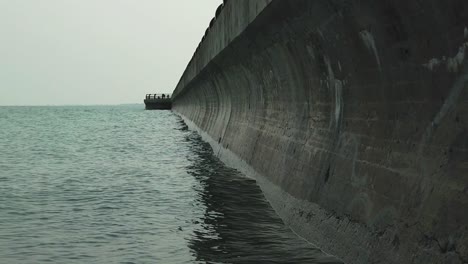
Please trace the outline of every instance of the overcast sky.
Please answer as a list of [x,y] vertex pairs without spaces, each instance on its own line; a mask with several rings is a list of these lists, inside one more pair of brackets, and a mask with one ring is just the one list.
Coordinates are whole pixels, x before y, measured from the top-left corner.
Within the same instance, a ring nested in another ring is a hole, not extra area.
[[141,103],[146,93],[163,92],[172,92],[203,35],[221,0],[54,0],[0,0],[0,105],[40,105]]

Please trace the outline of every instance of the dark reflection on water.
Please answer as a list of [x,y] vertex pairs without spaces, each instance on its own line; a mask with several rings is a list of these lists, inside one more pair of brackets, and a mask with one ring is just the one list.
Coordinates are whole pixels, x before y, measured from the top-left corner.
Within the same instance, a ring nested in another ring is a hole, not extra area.
[[190,147],[194,155],[187,157],[192,163],[187,169],[188,173],[194,176],[202,185],[197,201],[206,207],[203,219],[195,231],[189,243],[189,247],[194,251],[197,261],[224,263],[341,263],[335,259],[325,255],[310,244],[295,235],[282,221],[276,214],[264,197],[255,181],[242,175],[237,171],[223,165],[218,158],[214,156],[210,145],[203,142],[197,134],[190,132],[187,136],[187,141],[191,142]]

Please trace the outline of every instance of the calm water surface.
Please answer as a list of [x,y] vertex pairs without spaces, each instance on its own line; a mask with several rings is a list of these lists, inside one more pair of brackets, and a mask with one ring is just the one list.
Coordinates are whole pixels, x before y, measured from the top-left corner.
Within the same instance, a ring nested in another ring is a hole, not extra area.
[[283,224],[263,196],[256,182],[225,166],[214,156],[212,150],[197,134],[186,129],[184,124],[175,114],[165,111],[144,111],[142,106],[72,107],[0,107],[0,263],[338,263],[325,256],[308,243],[297,237]]

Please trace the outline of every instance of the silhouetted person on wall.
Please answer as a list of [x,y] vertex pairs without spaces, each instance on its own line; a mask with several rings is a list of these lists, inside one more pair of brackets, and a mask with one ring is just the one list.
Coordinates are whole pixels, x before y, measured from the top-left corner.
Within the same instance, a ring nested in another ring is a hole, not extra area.
[[166,94],[162,94],[162,99],[165,99],[166,96],[164,95]]

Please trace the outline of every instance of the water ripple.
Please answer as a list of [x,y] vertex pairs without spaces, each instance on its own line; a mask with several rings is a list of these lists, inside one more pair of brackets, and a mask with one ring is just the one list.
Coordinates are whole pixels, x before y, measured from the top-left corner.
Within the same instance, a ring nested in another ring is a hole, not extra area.
[[0,107],[0,239],[0,263],[259,263],[332,263],[336,262],[294,235],[275,214],[254,181],[225,166],[213,156],[212,150],[173,113],[164,111],[145,111],[139,106],[88,107]]

